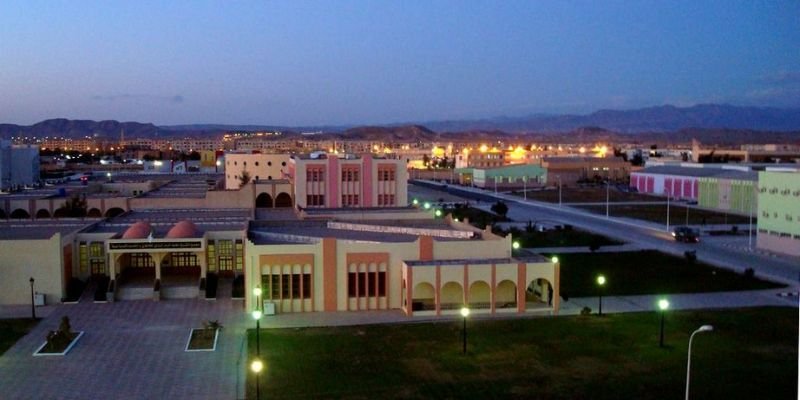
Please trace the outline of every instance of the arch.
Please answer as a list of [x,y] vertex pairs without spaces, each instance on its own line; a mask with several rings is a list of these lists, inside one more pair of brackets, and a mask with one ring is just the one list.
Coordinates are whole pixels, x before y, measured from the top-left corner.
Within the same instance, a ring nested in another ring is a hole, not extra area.
[[68,210],[66,208],[62,207],[57,209],[56,209],[54,213],[53,214],[53,218],[65,218],[69,216],[68,214]]
[[547,279],[541,278],[537,278],[529,283],[526,289],[525,296],[526,302],[541,303],[552,305],[553,290],[553,286]]
[[30,214],[26,210],[19,208],[21,209],[16,209],[10,214],[10,218],[13,219],[28,219],[30,218]]
[[91,208],[88,212],[87,216],[90,218],[101,218],[102,216],[102,212],[97,208]]
[[46,209],[41,209],[37,211],[36,215],[36,219],[47,219],[51,218],[51,216],[50,212]]
[[464,302],[463,287],[459,283],[453,282],[448,282],[441,287],[440,296],[440,309],[458,309],[462,307]]
[[487,282],[483,281],[475,281],[470,285],[469,290],[469,304],[470,308],[490,308],[491,296],[491,290],[490,286]]
[[504,280],[499,282],[496,288],[496,293],[495,298],[496,308],[507,308],[516,307],[517,299],[517,291],[516,284],[509,280]]
[[282,192],[276,196],[275,201],[275,207],[291,207],[293,206],[293,202],[291,197],[288,193]]
[[125,211],[121,208],[117,207],[113,207],[113,208],[108,209],[105,214],[106,219],[107,218],[112,218],[120,215],[124,213]]
[[267,193],[263,192],[257,196],[256,201],[256,208],[272,208],[273,206],[273,201],[272,197]]
[[412,305],[412,310],[416,311],[431,310],[435,310],[435,289],[429,282],[421,282],[416,285],[413,290],[411,305]]

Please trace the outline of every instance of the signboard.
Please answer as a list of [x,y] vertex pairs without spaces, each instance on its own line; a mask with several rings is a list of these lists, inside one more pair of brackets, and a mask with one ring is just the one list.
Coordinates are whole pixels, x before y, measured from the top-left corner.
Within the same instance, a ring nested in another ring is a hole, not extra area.
[[115,243],[113,242],[109,243],[109,250],[158,250],[165,249],[169,250],[176,249],[202,249],[202,241],[191,241],[169,242],[160,241],[156,242],[153,242],[129,242]]

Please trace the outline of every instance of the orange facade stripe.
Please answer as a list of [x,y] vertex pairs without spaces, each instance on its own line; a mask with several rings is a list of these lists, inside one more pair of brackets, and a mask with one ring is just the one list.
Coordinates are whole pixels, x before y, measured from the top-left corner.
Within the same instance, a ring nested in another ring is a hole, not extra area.
[[429,261],[433,260],[433,238],[429,236],[419,236],[419,261]]
[[552,302],[553,310],[553,314],[557,316],[560,308],[560,263],[554,263],[554,271],[553,294],[553,304]]
[[388,270],[389,253],[373,252],[375,253],[348,253],[346,256],[346,262],[348,266],[352,264],[367,264],[374,263],[377,265],[385,262]]
[[313,268],[314,262],[314,254],[268,254],[259,256],[260,266],[263,265],[293,265],[297,264],[301,265],[310,264]]
[[517,291],[517,300],[518,312],[524,312],[526,308],[525,301],[525,293],[527,286],[527,278],[526,263],[518,263]]
[[324,311],[337,311],[337,242],[335,238],[325,238],[322,240],[323,252],[323,285]]

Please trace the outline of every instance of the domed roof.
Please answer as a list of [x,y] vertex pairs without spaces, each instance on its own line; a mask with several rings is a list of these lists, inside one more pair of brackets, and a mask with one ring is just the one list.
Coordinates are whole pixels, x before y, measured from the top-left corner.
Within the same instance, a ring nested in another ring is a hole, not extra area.
[[150,234],[152,230],[151,226],[148,222],[144,221],[138,221],[130,226],[122,235],[122,239],[142,239],[147,238]]
[[187,220],[183,220],[175,224],[168,232],[165,237],[174,239],[177,238],[191,238],[199,236],[199,231],[195,224]]

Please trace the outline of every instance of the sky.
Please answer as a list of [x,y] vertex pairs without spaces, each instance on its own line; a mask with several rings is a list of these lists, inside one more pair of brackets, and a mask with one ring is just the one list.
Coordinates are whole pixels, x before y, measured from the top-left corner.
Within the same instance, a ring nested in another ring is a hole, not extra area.
[[597,1],[528,0],[524,1],[155,1],[25,1],[0,0],[0,123],[30,124],[50,118],[138,121],[160,125],[208,123],[289,125],[293,126],[371,124],[528,115],[538,113],[588,113],[601,109],[627,109],[666,104],[688,106],[700,103],[724,103],[748,106],[800,107],[800,0],[694,1],[669,0]]

